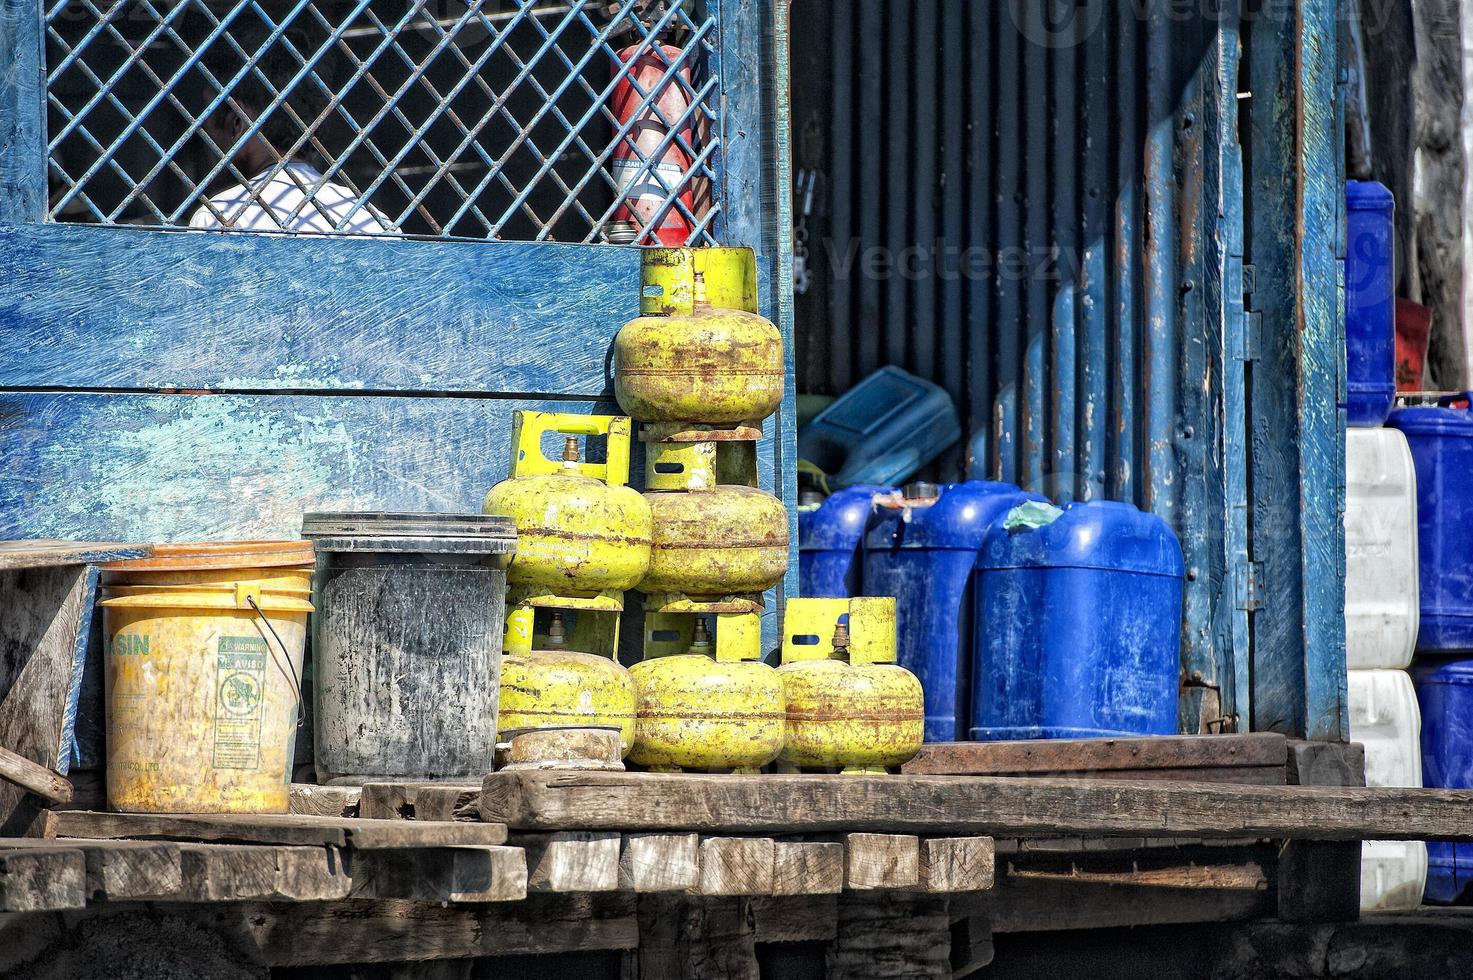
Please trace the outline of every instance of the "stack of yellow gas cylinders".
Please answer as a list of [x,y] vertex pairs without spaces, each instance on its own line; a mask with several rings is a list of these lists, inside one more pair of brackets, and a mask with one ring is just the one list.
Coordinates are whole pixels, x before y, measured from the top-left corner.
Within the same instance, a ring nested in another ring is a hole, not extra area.
[[647,500],[652,514],[651,568],[638,587],[645,595],[644,660],[632,668],[639,701],[632,761],[656,769],[728,769],[749,772],[774,760],[784,743],[785,703],[777,671],[761,662],[762,593],[778,583],[786,573],[789,538],[787,511],[779,499],[757,488],[756,449],[764,420],[781,405],[784,381],[783,345],[779,329],[758,314],[755,257],[749,249],[647,249],[643,254],[641,316],[625,325],[615,339],[613,355],[615,390],[620,406],[641,424]]
[[[652,523],[650,507],[642,495],[628,486],[632,426],[628,418],[519,411],[514,414],[511,477],[489,490],[483,512],[512,518],[518,531],[517,551],[508,569],[508,598],[498,726],[500,743],[519,730],[564,727],[613,727],[618,729],[626,756],[634,740],[636,696],[631,673],[617,662],[619,620],[627,591],[643,578],[650,565]],[[604,439],[604,463],[585,462],[588,439]],[[543,442],[561,438],[561,459],[552,459]]]
[[[646,493],[629,489],[631,418],[516,412],[512,475],[489,492],[483,510],[515,520],[519,545],[508,571],[507,635],[500,707],[500,742],[519,729],[559,727],[616,727],[629,760],[655,770],[754,771],[779,759],[785,767],[872,771],[901,763],[919,748],[922,719],[919,682],[894,664],[894,600],[790,600],[782,671],[761,662],[763,593],[781,581],[787,568],[790,525],[783,502],[757,487],[757,447],[764,421],[782,402],[785,372],[781,333],[757,313],[756,259],[749,249],[643,249],[641,315],[621,328],[612,350],[615,390],[621,408],[640,424]],[[628,671],[617,663],[619,617],[629,588],[644,592],[643,659]],[[602,438],[602,463],[585,462],[589,440]]]

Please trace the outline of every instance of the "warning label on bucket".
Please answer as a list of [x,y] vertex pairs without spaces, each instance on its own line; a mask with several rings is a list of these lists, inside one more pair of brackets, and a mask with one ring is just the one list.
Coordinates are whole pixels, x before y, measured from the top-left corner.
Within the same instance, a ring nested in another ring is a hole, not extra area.
[[267,654],[266,642],[260,637],[220,636],[218,643],[216,679],[216,707],[213,767],[223,769],[256,769],[259,765],[261,729],[264,704],[264,688]]

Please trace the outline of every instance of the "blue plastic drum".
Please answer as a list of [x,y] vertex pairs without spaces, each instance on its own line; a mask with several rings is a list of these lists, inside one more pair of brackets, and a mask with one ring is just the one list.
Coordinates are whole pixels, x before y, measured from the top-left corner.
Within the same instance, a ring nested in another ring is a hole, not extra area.
[[894,596],[897,600],[898,662],[917,675],[923,685],[925,714],[924,737],[928,742],[965,739],[969,716],[971,651],[973,643],[973,587],[979,549],[994,521],[1023,501],[1044,499],[1009,484],[974,481],[944,486],[916,485],[907,488],[904,506],[879,507],[865,536],[863,590],[869,596]]
[[1162,520],[1127,504],[1101,501],[1068,505],[1052,522],[1024,524],[1009,518],[994,523],[983,544],[977,590],[978,621],[986,625],[977,632],[971,736],[979,740],[1093,737],[1176,734],[1184,564],[1177,537]]
[[872,511],[872,499],[876,493],[891,493],[893,488],[871,485],[862,485],[843,489],[829,496],[813,509],[801,508],[798,515],[800,564],[799,594],[804,597],[846,598],[860,594],[862,564],[860,551],[866,526]]
[[[1414,660],[1412,672],[1422,718],[1421,739],[1424,786],[1432,788],[1473,788],[1473,659],[1454,659],[1433,657]],[[1473,883],[1473,845],[1428,841],[1428,873],[1424,896],[1428,903],[1450,904],[1458,901]]]
[[1380,183],[1349,180],[1347,184],[1347,249],[1345,272],[1347,387],[1347,422],[1354,426],[1379,426],[1385,421],[1395,399],[1394,252],[1394,200],[1389,190]]
[[1417,484],[1420,614],[1417,648],[1419,653],[1473,653],[1473,413],[1468,410],[1470,395],[1446,398],[1442,407],[1418,407],[1396,410],[1387,423],[1405,433],[1414,461]]

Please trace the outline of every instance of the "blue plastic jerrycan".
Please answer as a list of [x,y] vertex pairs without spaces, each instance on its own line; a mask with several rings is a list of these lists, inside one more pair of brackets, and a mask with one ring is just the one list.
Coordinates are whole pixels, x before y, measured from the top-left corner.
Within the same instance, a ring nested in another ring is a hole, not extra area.
[[1021,502],[1044,500],[1011,484],[974,481],[950,485],[912,484],[888,500],[878,497],[876,510],[865,535],[862,583],[865,595],[897,598],[898,663],[918,676],[924,691],[924,736],[927,741],[964,740],[969,717],[971,652],[973,644],[973,590],[978,552],[992,523]]
[[1380,426],[1386,419],[1395,399],[1395,298],[1394,197],[1382,183],[1350,180],[1346,182],[1347,224],[1345,275],[1345,317],[1347,372],[1347,423],[1354,426]]
[[1473,402],[1473,393],[1443,397],[1441,406],[1403,408],[1392,413],[1388,425],[1404,432],[1414,460],[1417,487],[1420,618],[1417,640],[1417,653],[1473,653],[1473,411],[1466,407]]
[[[1431,788],[1473,789],[1473,659],[1418,655],[1411,668],[1422,720],[1421,741],[1424,786]],[[1473,883],[1473,844],[1427,841],[1428,871],[1423,900],[1433,904],[1452,904],[1460,901]]]
[[893,488],[875,485],[861,485],[842,489],[824,498],[816,505],[800,506],[798,518],[799,532],[799,595],[805,597],[846,598],[861,595],[862,564],[860,553],[866,526],[873,510],[872,500],[875,495],[893,493]]
[[906,480],[961,438],[961,425],[952,399],[942,387],[894,367],[884,367],[864,379],[798,431],[798,455],[828,474],[831,487],[845,487],[863,484],[896,485]]
[[1125,503],[1094,501],[1047,509],[1018,509],[993,524],[982,547],[976,592],[977,616],[971,737],[980,740],[1176,734],[1184,562],[1177,537],[1162,520]]

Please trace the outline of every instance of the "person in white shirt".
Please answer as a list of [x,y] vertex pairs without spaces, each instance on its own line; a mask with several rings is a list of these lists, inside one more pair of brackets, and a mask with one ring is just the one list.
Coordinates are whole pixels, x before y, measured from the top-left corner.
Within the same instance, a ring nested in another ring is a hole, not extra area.
[[374,235],[396,233],[389,222],[367,204],[354,208],[358,198],[351,189],[325,178],[319,170],[305,161],[294,159],[282,163],[282,154],[271,141],[276,135],[283,146],[296,142],[288,124],[292,120],[282,104],[277,106],[262,127],[246,141],[241,139],[272,99],[265,86],[249,75],[200,127],[219,155],[230,154],[236,172],[253,175],[247,185],[237,185],[210,197],[190,218],[191,229]]

